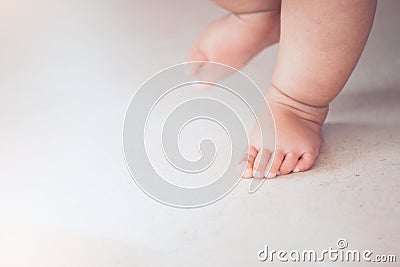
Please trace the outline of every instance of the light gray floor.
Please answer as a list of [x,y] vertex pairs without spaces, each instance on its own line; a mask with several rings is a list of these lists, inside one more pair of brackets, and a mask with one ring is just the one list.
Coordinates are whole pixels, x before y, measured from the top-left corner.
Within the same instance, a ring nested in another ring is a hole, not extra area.
[[[146,78],[163,68],[183,61],[189,44],[206,24],[224,13],[209,2],[176,0],[172,1],[18,1],[2,1],[0,14],[0,266],[256,266],[266,264],[257,261],[257,252],[267,244],[272,249],[327,249],[335,246],[338,238],[346,238],[351,249],[369,249],[378,254],[396,254],[400,262],[400,196],[399,192],[400,150],[400,59],[399,0],[380,1],[373,31],[366,49],[354,74],[345,89],[333,103],[324,131],[324,143],[317,165],[310,171],[267,182],[256,194],[247,195],[248,182],[243,182],[227,197],[211,206],[195,210],[181,210],[164,206],[147,197],[133,182],[124,163],[121,134],[124,113],[134,92]],[[267,86],[277,51],[274,47],[265,51],[243,70],[262,86]]]

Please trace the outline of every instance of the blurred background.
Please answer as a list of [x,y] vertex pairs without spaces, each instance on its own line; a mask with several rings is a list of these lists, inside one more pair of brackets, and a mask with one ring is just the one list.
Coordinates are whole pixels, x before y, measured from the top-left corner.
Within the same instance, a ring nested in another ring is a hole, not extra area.
[[[324,249],[335,246],[338,238],[346,238],[350,248],[371,250],[379,254],[397,254],[400,261],[400,182],[399,178],[400,164],[400,87],[400,32],[399,27],[400,0],[380,1],[369,42],[358,66],[345,89],[333,103],[324,131],[324,144],[317,164],[311,171],[269,181],[254,195],[247,194],[248,181],[243,182],[227,197],[211,206],[193,210],[182,210],[164,206],[149,198],[135,185],[125,165],[122,148],[122,127],[125,111],[134,93],[145,79],[164,68],[184,61],[190,45],[205,25],[226,13],[208,1],[159,0],[75,1],[18,0],[10,1],[0,0],[0,266],[256,266],[266,264],[258,261],[257,252],[267,244],[276,249]],[[262,88],[267,88],[276,57],[277,47],[273,46],[260,54],[243,70]]]

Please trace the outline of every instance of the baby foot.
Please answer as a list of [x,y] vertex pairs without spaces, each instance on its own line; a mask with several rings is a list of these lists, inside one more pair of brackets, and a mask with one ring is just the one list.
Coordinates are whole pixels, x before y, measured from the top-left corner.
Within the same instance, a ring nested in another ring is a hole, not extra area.
[[[280,14],[279,10],[269,11],[255,13],[241,14],[230,14],[209,25],[196,41],[190,50],[188,57],[188,61],[212,61],[228,65],[236,69],[240,69],[253,57],[266,47],[278,42],[280,33]],[[196,69],[189,70],[191,74],[201,77],[201,63]],[[215,77],[216,81],[224,77]]]
[[[255,126],[250,141],[250,147],[245,158],[247,167],[242,178],[273,178],[280,174],[287,174],[291,172],[296,172],[309,170],[313,165],[315,160],[318,155],[321,142],[321,127],[326,117],[328,110],[328,106],[322,107],[311,106],[297,101],[284,93],[274,86],[271,87],[265,96],[269,104],[274,117],[276,134],[275,140],[276,144],[274,153],[261,146],[259,128]],[[270,165],[271,166],[270,173],[265,173]]]

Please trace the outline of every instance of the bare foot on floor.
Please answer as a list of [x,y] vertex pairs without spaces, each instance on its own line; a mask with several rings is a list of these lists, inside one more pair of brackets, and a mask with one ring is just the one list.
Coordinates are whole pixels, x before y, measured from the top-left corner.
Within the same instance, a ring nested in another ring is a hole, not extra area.
[[[272,85],[265,96],[269,104],[274,117],[276,132],[276,151],[272,152],[260,146],[260,134],[257,126],[254,128],[250,142],[250,147],[248,153],[244,159],[247,163],[246,170],[243,175],[243,178],[273,178],[280,174],[287,174],[291,172],[296,172],[309,170],[313,165],[315,160],[318,155],[321,142],[321,127],[326,117],[328,110],[328,106],[322,107],[315,107],[300,102],[286,95],[277,88]],[[271,166],[270,172],[267,174],[268,166]]]
[[[211,61],[224,64],[232,67],[236,69],[240,69],[251,59],[266,47],[278,42],[280,33],[280,11],[268,11],[255,13],[241,14],[230,14],[211,24],[206,28],[191,48],[187,60],[190,61]],[[190,70],[190,74],[200,77],[203,70],[200,64],[198,68]],[[216,81],[224,77],[215,77]],[[229,73],[223,75],[226,77]],[[208,78],[211,75],[206,74]]]

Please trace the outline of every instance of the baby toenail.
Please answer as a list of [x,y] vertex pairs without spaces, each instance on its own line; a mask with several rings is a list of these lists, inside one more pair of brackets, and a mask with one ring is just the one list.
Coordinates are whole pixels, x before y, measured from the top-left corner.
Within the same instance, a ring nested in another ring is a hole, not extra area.
[[254,177],[257,178],[264,178],[263,174],[259,171],[257,171],[254,173]]
[[269,178],[274,178],[276,175],[277,174],[273,172],[269,172],[267,176],[265,177],[267,178],[271,179]]
[[293,171],[295,173],[296,173],[300,172],[300,168],[297,166],[296,166]]

